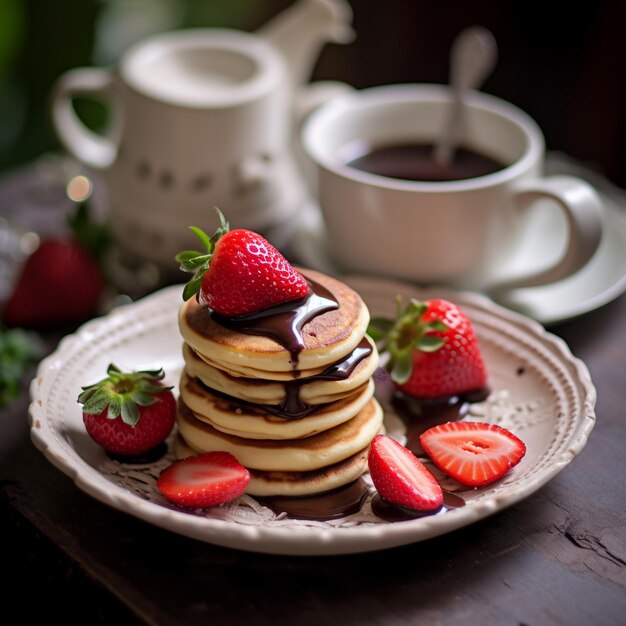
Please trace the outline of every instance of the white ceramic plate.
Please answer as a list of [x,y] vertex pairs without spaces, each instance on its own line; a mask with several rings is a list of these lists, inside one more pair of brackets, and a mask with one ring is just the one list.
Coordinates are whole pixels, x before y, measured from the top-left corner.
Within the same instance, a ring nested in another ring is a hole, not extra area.
[[101,378],[110,361],[124,368],[164,367],[172,384],[176,383],[182,363],[180,338],[177,327],[177,311],[180,304],[180,287],[171,287],[91,322],[63,340],[57,351],[42,362],[31,386],[30,418],[33,442],[54,465],[72,477],[80,488],[108,505],[162,527],[206,542],[248,550],[280,554],[334,554],[364,552],[420,541],[460,528],[494,513],[528,496],[564,468],[583,449],[594,423],[595,391],[584,363],[574,358],[561,340],[545,332],[537,323],[497,306],[481,296],[459,293],[421,292],[402,284],[353,276],[349,281],[364,297],[374,315],[391,314],[396,293],[420,297],[444,294],[461,304],[474,323],[490,373],[491,398],[473,407],[469,419],[492,421],[508,427],[527,443],[527,455],[505,478],[485,489],[465,491],[466,506],[439,515],[391,524],[374,517],[368,502],[360,514],[329,522],[302,522],[279,517],[247,496],[232,504],[214,510],[187,512],[167,504],[154,487],[154,480],[168,459],[144,466],[125,466],[111,460],[86,435],[77,398],[81,386]]

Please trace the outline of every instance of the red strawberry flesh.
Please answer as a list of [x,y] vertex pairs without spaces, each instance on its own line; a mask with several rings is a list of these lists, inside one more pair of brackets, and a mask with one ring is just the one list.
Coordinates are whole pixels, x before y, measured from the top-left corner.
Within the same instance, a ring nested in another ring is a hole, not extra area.
[[195,508],[208,508],[217,506],[231,501],[243,494],[250,480],[250,475],[247,469],[239,463],[233,455],[227,452],[219,451],[206,453],[190,457],[174,463],[163,471],[157,481],[157,487],[167,499],[180,506]]
[[434,477],[422,463],[407,449],[396,441],[385,435],[377,435],[371,444],[368,456],[368,464],[373,483],[381,497],[395,505],[417,511],[433,511],[440,508],[443,503],[443,494],[440,486]]
[[429,429],[421,435],[420,442],[425,452],[440,469],[459,482],[467,486],[478,487],[490,484],[504,475],[520,461],[526,452],[525,444],[511,432],[497,425],[479,422],[450,422]]

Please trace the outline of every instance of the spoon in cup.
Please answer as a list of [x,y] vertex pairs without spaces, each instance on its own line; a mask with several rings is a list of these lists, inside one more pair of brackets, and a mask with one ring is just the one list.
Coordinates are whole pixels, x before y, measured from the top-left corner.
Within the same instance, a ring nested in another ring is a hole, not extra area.
[[450,70],[450,84],[452,100],[444,129],[437,142],[434,149],[434,159],[438,166],[447,166],[453,161],[462,127],[465,94],[468,90],[478,88],[492,71],[495,66],[497,58],[497,48],[495,40],[490,31],[483,27],[475,26],[464,30],[456,38],[451,49]]

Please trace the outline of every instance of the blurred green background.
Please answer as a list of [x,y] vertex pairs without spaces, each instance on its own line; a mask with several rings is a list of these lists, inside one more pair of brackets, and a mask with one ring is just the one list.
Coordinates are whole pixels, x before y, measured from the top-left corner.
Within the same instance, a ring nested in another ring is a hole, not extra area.
[[[626,19],[626,3],[607,0],[580,2],[575,5],[515,0],[504,2],[489,0],[466,3],[407,0],[351,0],[357,39],[347,46],[331,45],[324,48],[313,77],[344,80],[358,87],[397,82],[446,82],[448,73],[448,50],[456,34],[466,26],[483,23],[496,35],[500,53],[498,66],[483,89],[513,102],[533,115],[545,132],[549,148],[561,150],[593,166],[622,187],[626,184],[626,40],[622,33]],[[154,32],[190,26],[222,26],[252,31],[291,3],[286,0],[0,0],[0,171],[28,162],[45,152],[60,149],[51,128],[48,112],[50,93],[55,80],[70,67],[114,64],[132,42]],[[95,128],[106,123],[106,110],[95,103],[78,102],[80,114]]]

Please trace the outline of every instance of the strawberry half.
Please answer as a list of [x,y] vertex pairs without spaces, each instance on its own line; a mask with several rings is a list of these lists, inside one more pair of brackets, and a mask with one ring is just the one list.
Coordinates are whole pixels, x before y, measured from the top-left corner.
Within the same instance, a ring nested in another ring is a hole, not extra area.
[[180,506],[196,508],[208,508],[220,505],[231,501],[243,494],[250,480],[249,472],[232,454],[222,451],[205,453],[175,462],[161,473],[156,483],[157,487],[167,499]]
[[371,321],[368,332],[375,341],[381,342],[380,352],[389,352],[388,366],[392,378],[402,391],[410,395],[423,398],[434,398],[452,396],[478,390],[486,386],[487,372],[472,325],[464,313],[454,303],[440,299],[434,299],[423,303],[413,299],[403,310],[401,298],[397,297],[397,321],[377,317]]
[[368,464],[373,483],[381,497],[396,505],[418,511],[433,511],[441,507],[443,503],[443,494],[440,486],[434,477],[424,465],[406,448],[390,437],[383,435],[377,435],[372,441],[368,455]]
[[170,387],[163,386],[160,382],[164,376],[163,370],[142,371],[127,373],[122,372],[112,363],[108,368],[106,378],[92,385],[84,387],[77,401],[83,405],[83,420],[88,433],[95,441],[111,453],[127,456],[143,455],[165,440],[173,429],[176,413],[176,403]]
[[286,259],[262,236],[252,231],[241,229],[229,231],[229,226],[222,213],[216,208],[221,225],[211,238],[198,227],[190,227],[207,249],[205,253],[192,250],[182,252],[175,257],[182,271],[193,273],[193,277],[184,288],[183,297],[185,301],[196,295],[200,301],[219,314],[231,317],[238,317],[254,313],[287,302],[303,298],[308,294],[309,287],[304,277],[296,271]]
[[478,422],[450,422],[429,429],[420,436],[420,442],[425,452],[440,469],[459,482],[470,487],[478,487],[487,485],[500,478],[519,462],[526,453],[526,445],[509,431],[497,425]]

